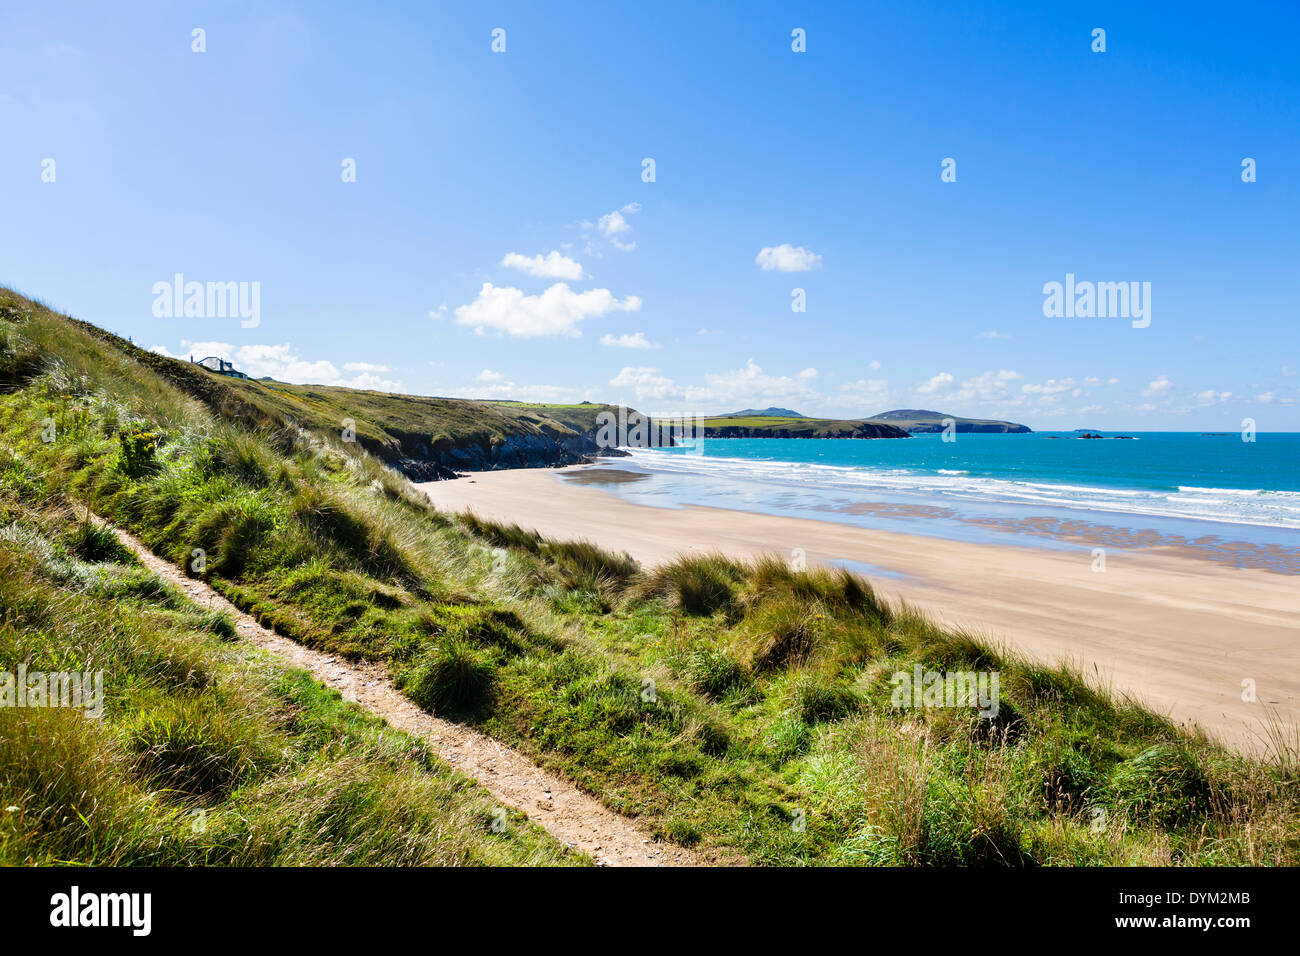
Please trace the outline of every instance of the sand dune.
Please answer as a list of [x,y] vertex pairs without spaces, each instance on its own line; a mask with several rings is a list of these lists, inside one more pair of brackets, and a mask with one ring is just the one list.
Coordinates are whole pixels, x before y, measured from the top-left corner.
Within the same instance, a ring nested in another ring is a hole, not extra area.
[[[739,557],[771,552],[787,557],[801,548],[810,562],[844,560],[872,565],[882,573],[865,572],[882,593],[914,603],[947,622],[981,633],[997,643],[1049,662],[1069,658],[1121,693],[1131,694],[1182,723],[1195,722],[1224,741],[1243,749],[1257,749],[1270,712],[1292,725],[1300,721],[1300,577],[1263,570],[1234,568],[1166,549],[1109,554],[1105,572],[1095,572],[1089,547],[1063,551],[959,542],[800,518],[768,516],[706,507],[655,508],[625,501],[597,487],[568,484],[550,469],[478,473],[464,479],[420,485],[438,507],[455,511],[472,509],[482,517],[514,522],[558,538],[585,538],[653,565],[682,552],[718,551]],[[1257,702],[1242,701],[1245,680],[1255,681]]]

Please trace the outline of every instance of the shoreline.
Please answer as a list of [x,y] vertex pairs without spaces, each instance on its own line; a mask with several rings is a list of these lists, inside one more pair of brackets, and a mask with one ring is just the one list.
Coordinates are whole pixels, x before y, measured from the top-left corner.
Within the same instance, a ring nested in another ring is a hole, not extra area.
[[[995,644],[1053,665],[1067,659],[1100,683],[1137,698],[1180,723],[1197,722],[1205,731],[1240,749],[1258,751],[1271,712],[1288,724],[1300,723],[1300,597],[1295,576],[1254,568],[1236,568],[1162,547],[1110,554],[1105,573],[1094,572],[1090,548],[1038,549],[1014,545],[967,542],[802,517],[788,517],[696,505],[667,508],[629,502],[595,484],[566,481],[561,474],[583,472],[577,469],[532,469],[472,473],[458,480],[416,484],[438,508],[454,512],[472,510],[482,518],[515,523],[554,538],[583,538],[652,566],[682,553],[720,552],[740,559],[773,552],[786,558],[801,548],[810,563],[836,564],[865,575],[883,596],[918,606],[945,624],[974,632]],[[1255,680],[1257,703],[1241,701],[1243,680]]]

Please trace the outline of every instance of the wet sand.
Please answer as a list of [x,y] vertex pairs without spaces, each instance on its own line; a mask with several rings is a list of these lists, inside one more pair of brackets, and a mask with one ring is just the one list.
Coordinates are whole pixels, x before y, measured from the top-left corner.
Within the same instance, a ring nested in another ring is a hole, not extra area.
[[[1195,722],[1230,745],[1249,750],[1260,750],[1264,723],[1272,713],[1291,724],[1300,723],[1300,576],[1252,567],[1236,567],[1170,547],[1108,553],[1105,572],[1095,572],[1091,547],[1081,542],[1077,551],[972,543],[802,518],[772,516],[705,507],[657,508],[621,500],[579,469],[480,472],[461,479],[419,485],[439,508],[452,511],[471,509],[484,518],[513,522],[555,538],[585,538],[609,549],[626,551],[648,566],[682,553],[717,551],[742,558],[769,552],[787,559],[800,548],[810,562],[859,564],[881,594],[909,601],[949,624],[963,627],[1001,645],[1052,664],[1066,658],[1118,692],[1129,694],[1182,723]],[[1243,680],[1255,681],[1257,702],[1243,702]]]

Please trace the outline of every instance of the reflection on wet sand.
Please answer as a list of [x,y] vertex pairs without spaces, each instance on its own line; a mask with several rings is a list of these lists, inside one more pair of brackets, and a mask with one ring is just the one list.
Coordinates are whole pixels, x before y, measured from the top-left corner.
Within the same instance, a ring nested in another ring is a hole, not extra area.
[[817,510],[857,515],[876,515],[882,517],[940,519],[996,530],[1116,549],[1170,548],[1188,556],[1210,560],[1240,568],[1255,568],[1290,574],[1300,574],[1300,549],[1277,545],[1228,540],[1218,535],[1207,535],[1192,539],[1151,529],[1122,528],[1095,522],[1044,516],[1029,516],[1016,518],[981,515],[966,515],[946,507],[892,503],[858,502],[839,506],[819,506]]
[[559,472],[560,477],[570,483],[580,485],[598,485],[631,483],[650,479],[650,475],[646,473],[636,472],[613,468],[577,468]]

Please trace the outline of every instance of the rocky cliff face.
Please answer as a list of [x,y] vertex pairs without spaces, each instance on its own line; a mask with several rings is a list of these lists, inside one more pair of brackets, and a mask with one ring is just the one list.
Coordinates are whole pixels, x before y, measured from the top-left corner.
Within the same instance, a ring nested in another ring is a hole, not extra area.
[[[954,429],[956,433],[993,433],[1026,434],[1032,433],[1032,429],[1020,424],[1001,422],[965,422],[957,420]],[[906,429],[911,433],[915,434],[928,433],[936,433],[944,431],[944,425],[940,422],[911,424]]]
[[[524,468],[554,467],[585,463],[596,457],[627,456],[627,451],[602,447],[597,444],[595,433],[560,433],[547,430],[533,434],[519,434],[496,440],[483,436],[469,436],[453,442],[449,439],[433,441],[426,436],[394,433],[400,443],[400,453],[387,446],[369,449],[414,481],[430,481],[456,478],[461,472]],[[907,438],[907,432],[885,423],[861,422],[848,427],[830,429],[796,425],[777,429],[752,428],[747,426],[708,426],[705,432],[707,438]]]
[[526,468],[552,467],[584,463],[598,456],[625,456],[626,452],[598,447],[594,434],[555,434],[545,432],[537,434],[518,434],[494,441],[477,435],[455,443],[446,439],[434,442],[414,436],[401,436],[402,456],[390,460],[389,464],[401,471],[413,481],[427,481],[457,478],[458,472]]
[[848,427],[834,428],[795,425],[777,428],[723,425],[719,426],[710,425],[705,428],[705,437],[710,438],[859,438],[864,439],[909,437],[907,432],[889,424],[873,422],[861,422]]
[[1024,434],[1031,433],[1032,429],[1022,424],[1000,420],[971,419],[928,409],[908,409],[892,409],[873,415],[873,419],[890,422],[914,434],[943,432],[947,420],[954,421],[956,433],[1005,433]]

